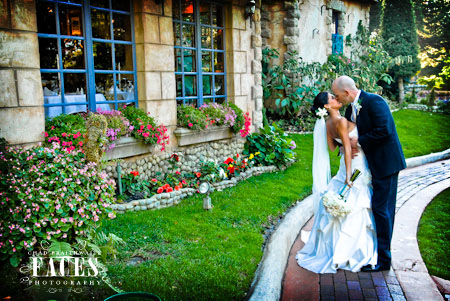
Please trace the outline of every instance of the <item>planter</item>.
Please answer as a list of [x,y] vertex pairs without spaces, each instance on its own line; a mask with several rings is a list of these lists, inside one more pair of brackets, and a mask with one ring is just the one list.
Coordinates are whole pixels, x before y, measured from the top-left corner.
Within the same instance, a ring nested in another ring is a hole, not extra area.
[[183,146],[202,143],[212,141],[224,139],[229,139],[234,137],[235,135],[228,126],[215,126],[213,125],[208,127],[208,129],[204,130],[191,130],[184,128],[179,128],[175,129],[174,134],[177,138],[178,146]]
[[149,153],[152,151],[153,146],[146,145],[145,143],[132,137],[122,137],[117,140],[113,149],[109,151],[104,153],[103,159],[108,160],[130,157],[142,154]]

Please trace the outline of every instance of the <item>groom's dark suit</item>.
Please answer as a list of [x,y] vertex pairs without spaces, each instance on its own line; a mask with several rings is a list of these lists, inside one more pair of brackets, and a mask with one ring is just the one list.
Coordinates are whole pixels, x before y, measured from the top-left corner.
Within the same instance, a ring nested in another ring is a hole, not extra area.
[[[392,235],[394,221],[398,176],[399,171],[406,167],[404,156],[398,137],[392,115],[386,101],[380,96],[375,94],[367,93],[361,90],[360,97],[361,108],[357,116],[356,120],[359,136],[358,141],[365,153],[372,176],[373,193],[372,200],[372,209],[374,216],[376,225],[378,246],[378,263],[382,266],[389,266],[391,262],[390,246]],[[350,104],[346,110],[345,117],[351,121],[352,108]]]

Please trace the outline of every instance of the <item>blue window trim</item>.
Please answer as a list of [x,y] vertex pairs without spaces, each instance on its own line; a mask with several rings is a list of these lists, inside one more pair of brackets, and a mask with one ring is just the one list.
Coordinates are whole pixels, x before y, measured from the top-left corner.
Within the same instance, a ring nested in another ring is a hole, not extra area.
[[[110,8],[103,8],[94,6],[90,6],[90,0],[83,0],[82,4],[69,2],[58,0],[41,0],[38,2],[51,3],[55,4],[55,11],[56,34],[37,33],[38,38],[51,38],[56,39],[57,43],[59,62],[57,69],[50,69],[40,68],[41,74],[60,74],[60,90],[61,102],[52,104],[44,104],[44,107],[51,107],[62,106],[62,114],[66,113],[66,107],[74,105],[87,105],[89,111],[96,111],[96,104],[114,104],[114,109],[118,110],[119,104],[132,103],[137,107],[138,103],[137,78],[136,57],[136,50],[134,26],[134,16],[132,0],[129,1],[130,7],[129,12],[112,9],[112,1],[108,0]],[[110,22],[110,33],[111,39],[92,38],[91,15],[92,8],[100,11],[109,12],[111,21],[114,14],[130,15],[131,37],[131,41],[114,40],[113,22]],[[83,36],[79,36],[61,35],[59,17],[59,4],[75,7],[80,7],[82,10],[82,16]],[[85,69],[63,69],[61,42],[64,39],[82,40],[85,48],[84,51]],[[85,73],[87,102],[65,103],[64,73]],[[93,42],[102,42],[111,43],[112,63],[112,70],[94,70]],[[114,100],[96,102],[95,97],[96,92],[95,87],[95,74],[113,74]],[[132,45],[133,71],[120,71],[116,70],[115,50],[115,44]],[[134,99],[130,100],[117,100],[117,74],[133,74],[134,86]]]
[[[179,49],[181,53],[181,71],[175,71],[175,76],[181,75],[182,81],[182,96],[176,96],[177,105],[181,99],[183,105],[190,100],[197,100],[197,106],[201,106],[204,102],[203,99],[210,99],[214,102],[219,99],[223,99],[225,103],[227,100],[227,81],[226,76],[227,72],[226,53],[225,9],[223,3],[216,1],[203,1],[206,3],[221,6],[222,10],[222,26],[216,26],[200,23],[200,17],[199,0],[194,0],[193,3],[194,18],[195,22],[183,21],[180,16],[173,16],[173,23],[180,25],[180,40],[183,45],[183,25],[190,25],[195,27],[194,31],[195,41],[195,47],[174,46],[176,58],[176,50]],[[213,33],[213,29],[218,29],[222,30],[222,35],[223,49],[206,48],[202,48],[201,39],[201,28],[203,27],[210,28],[211,47],[214,47]],[[184,71],[184,50],[194,50],[196,54],[196,72],[188,72]],[[196,84],[197,96],[186,96],[185,93],[185,82],[184,84],[185,75],[195,75],[197,79]],[[211,52],[211,72],[204,72],[202,68],[202,52]],[[224,72],[215,72],[214,61],[214,53],[223,53]],[[223,76],[224,80],[224,94],[215,95],[215,76]],[[211,81],[210,83],[212,94],[205,96],[203,94],[203,75],[211,75]],[[210,20],[214,19],[210,8],[209,13]],[[175,61],[175,70],[177,70],[177,65]]]

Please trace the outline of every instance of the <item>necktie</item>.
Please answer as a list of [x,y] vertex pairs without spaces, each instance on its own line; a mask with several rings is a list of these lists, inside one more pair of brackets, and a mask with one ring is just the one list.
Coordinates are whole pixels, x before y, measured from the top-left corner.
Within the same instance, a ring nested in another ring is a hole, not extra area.
[[352,122],[356,123],[357,111],[356,107],[354,103],[351,104],[352,109],[351,120]]

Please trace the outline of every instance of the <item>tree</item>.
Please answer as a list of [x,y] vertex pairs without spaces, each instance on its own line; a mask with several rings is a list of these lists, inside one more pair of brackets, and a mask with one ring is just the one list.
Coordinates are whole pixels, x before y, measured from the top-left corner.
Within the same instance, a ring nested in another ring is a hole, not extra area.
[[417,20],[422,20],[418,23],[419,35],[419,42],[421,49],[421,58],[424,66],[419,75],[424,76],[429,85],[444,89],[450,89],[450,57],[449,53],[450,49],[450,0],[414,0],[416,11],[416,16]]
[[411,0],[383,0],[383,6],[381,32],[385,45],[385,50],[395,59],[396,63],[390,70],[393,74],[398,84],[399,92],[399,102],[402,103],[404,99],[404,89],[403,87],[404,79],[413,76],[416,72],[420,70],[420,62],[418,56],[419,52],[419,48],[415,18],[413,7]]

